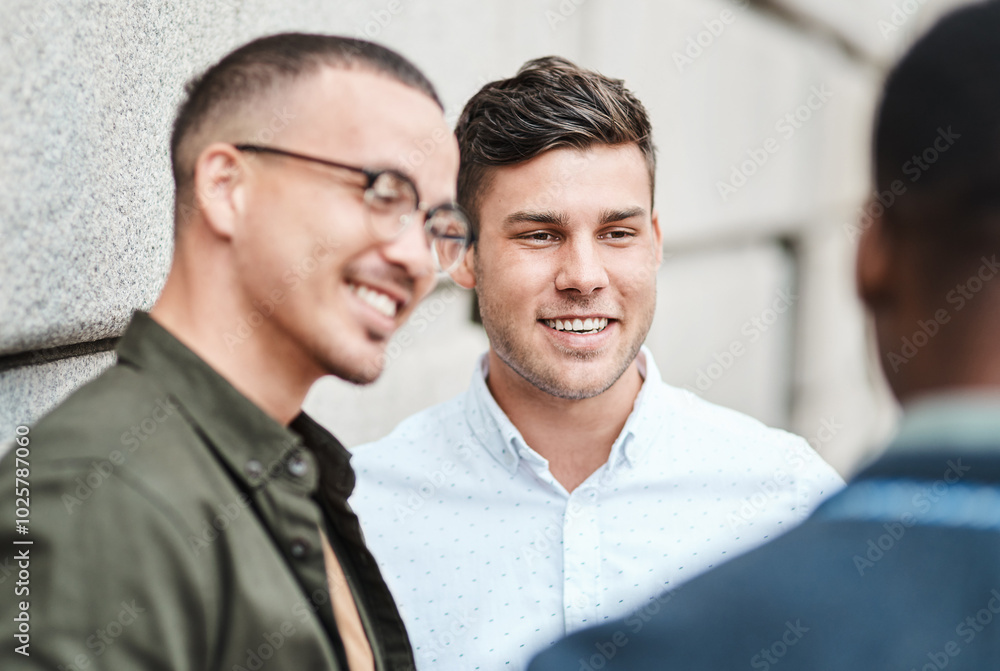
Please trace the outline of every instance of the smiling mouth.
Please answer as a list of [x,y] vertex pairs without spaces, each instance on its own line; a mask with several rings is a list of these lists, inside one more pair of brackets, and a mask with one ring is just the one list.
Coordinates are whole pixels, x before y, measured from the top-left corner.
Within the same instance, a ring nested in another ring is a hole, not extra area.
[[542,320],[546,325],[555,330],[563,332],[586,335],[599,333],[607,327],[609,322],[608,318],[588,318],[586,319],[568,319]]
[[349,289],[363,301],[381,314],[389,318],[395,318],[399,307],[396,301],[388,295],[374,289],[366,286],[348,282]]

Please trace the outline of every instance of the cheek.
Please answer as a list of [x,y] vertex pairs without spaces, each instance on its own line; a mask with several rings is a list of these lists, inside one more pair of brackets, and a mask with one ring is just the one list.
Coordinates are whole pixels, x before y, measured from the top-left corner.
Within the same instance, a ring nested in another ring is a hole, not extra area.
[[649,287],[654,291],[660,266],[655,249],[642,248],[633,250],[637,253],[630,254],[628,259],[623,259],[621,266],[626,277],[625,282],[641,291]]
[[655,266],[644,264],[637,264],[611,276],[611,282],[616,291],[623,299],[634,305],[654,305],[656,298],[656,283],[657,275]]

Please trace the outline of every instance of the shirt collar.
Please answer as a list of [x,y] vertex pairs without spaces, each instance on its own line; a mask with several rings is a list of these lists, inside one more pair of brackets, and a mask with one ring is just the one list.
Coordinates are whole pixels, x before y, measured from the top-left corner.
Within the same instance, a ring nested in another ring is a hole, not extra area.
[[906,405],[896,435],[886,452],[896,453],[915,453],[946,448],[958,448],[969,451],[995,451],[1000,430],[1000,393],[987,393],[980,391],[965,390],[925,396]]
[[[512,475],[516,472],[522,459],[537,467],[547,467],[547,460],[528,446],[520,433],[496,402],[491,393],[486,382],[489,368],[487,354],[482,354],[473,373],[470,387],[466,394],[465,415],[474,435],[499,464]],[[620,462],[634,466],[652,443],[661,423],[655,420],[656,397],[661,393],[662,383],[658,369],[650,351],[644,345],[637,357],[638,367],[644,381],[626,423],[612,447],[608,462],[613,470]]]
[[[235,477],[251,488],[258,488],[279,477],[292,487],[308,494],[315,492],[319,483],[315,454],[339,461],[350,459],[346,449],[328,432],[302,412],[289,427],[283,426],[244,396],[216,371],[144,312],[137,311],[117,347],[119,363],[147,372],[165,390],[164,402],[175,404],[231,470]],[[337,490],[353,489],[353,479],[336,483]]]

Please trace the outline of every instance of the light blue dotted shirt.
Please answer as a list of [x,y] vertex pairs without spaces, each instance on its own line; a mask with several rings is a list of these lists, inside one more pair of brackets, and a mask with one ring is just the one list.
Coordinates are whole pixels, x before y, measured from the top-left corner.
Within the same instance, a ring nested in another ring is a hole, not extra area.
[[643,348],[638,359],[644,382],[627,422],[612,448],[607,462],[570,494],[550,473],[547,460],[530,448],[494,400],[485,383],[488,362],[484,355],[465,394],[405,419],[388,437],[356,449],[352,460],[358,483],[350,502],[360,518],[366,539],[398,604],[412,642],[419,669],[475,670],[524,669],[533,655],[570,632],[655,605],[657,595],[730,558],[754,548],[804,519],[820,502],[844,486],[841,478],[802,439],[663,383],[649,350]]

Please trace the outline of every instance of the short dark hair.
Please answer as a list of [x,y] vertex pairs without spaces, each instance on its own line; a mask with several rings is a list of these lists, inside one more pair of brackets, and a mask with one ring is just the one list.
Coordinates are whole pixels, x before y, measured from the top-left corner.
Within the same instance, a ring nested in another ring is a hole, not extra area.
[[460,150],[460,166],[458,176],[458,202],[470,217],[474,231],[478,232],[478,202],[487,185],[492,168],[524,162],[552,149],[566,147],[584,149],[597,144],[616,145],[630,143],[637,144],[647,164],[652,192],[655,179],[655,150],[649,117],[642,103],[625,87],[623,82],[580,67],[561,57],[551,56],[527,61],[513,78],[488,83],[468,101],[457,123],[456,132]]
[[918,41],[888,75],[878,113],[874,134],[875,176],[888,231],[902,233],[922,246],[939,271],[958,272],[970,263],[978,263],[984,249],[995,249],[1000,235],[1000,3],[994,0],[961,8],[946,16]]
[[186,97],[180,105],[174,124],[171,142],[171,161],[178,194],[191,178],[192,166],[182,165],[181,145],[210,119],[236,113],[272,91],[276,87],[315,72],[322,66],[346,69],[366,69],[388,76],[425,94],[444,108],[433,86],[417,67],[401,55],[385,47],[366,41],[347,37],[298,33],[285,33],[263,37],[250,42],[230,53],[185,86]]

